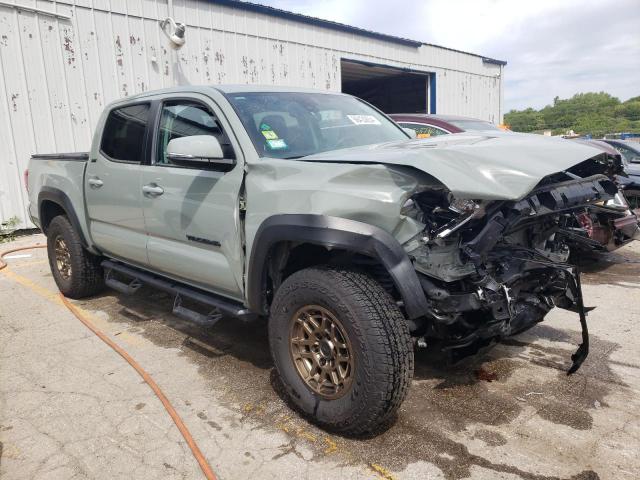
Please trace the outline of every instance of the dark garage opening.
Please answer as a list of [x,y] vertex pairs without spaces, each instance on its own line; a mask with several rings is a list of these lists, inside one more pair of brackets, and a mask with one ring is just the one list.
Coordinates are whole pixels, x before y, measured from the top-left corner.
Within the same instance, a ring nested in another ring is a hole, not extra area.
[[388,114],[395,113],[423,113],[434,112],[433,106],[429,109],[430,74],[426,73],[411,71],[385,66],[345,60],[341,60],[342,92],[350,94],[361,98]]

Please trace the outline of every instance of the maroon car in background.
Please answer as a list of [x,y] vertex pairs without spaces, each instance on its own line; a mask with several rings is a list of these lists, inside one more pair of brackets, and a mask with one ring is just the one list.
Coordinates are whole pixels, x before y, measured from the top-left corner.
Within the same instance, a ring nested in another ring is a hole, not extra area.
[[470,131],[482,131],[501,130],[498,126],[488,121],[466,117],[449,115],[411,114],[390,114],[389,116],[397,123],[404,128],[409,128],[416,131],[417,138],[425,138],[433,136]]

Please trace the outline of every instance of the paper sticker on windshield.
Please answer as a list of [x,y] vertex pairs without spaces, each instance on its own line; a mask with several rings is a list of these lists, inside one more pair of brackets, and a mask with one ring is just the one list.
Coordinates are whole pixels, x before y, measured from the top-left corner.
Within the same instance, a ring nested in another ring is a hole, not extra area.
[[356,125],[380,125],[380,122],[374,116],[370,115],[346,115],[352,123]]
[[264,137],[268,140],[277,140],[278,138],[277,134],[272,130],[264,130],[260,133],[262,133]]
[[284,149],[288,148],[286,142],[282,139],[274,139],[272,140],[267,140],[267,143],[268,147],[272,150],[276,150]]

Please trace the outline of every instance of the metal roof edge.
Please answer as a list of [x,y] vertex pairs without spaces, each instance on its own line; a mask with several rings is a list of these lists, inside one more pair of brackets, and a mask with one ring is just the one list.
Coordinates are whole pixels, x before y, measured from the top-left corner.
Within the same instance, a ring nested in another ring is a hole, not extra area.
[[507,65],[507,62],[502,60],[499,60],[487,57],[482,57],[483,64],[484,63],[493,64],[503,66]]
[[209,2],[233,8],[237,8],[245,10],[300,22],[324,27],[345,32],[354,33],[369,37],[415,47],[419,47],[424,44],[418,41],[372,31],[332,21],[284,10],[269,6],[246,1],[232,0],[208,0]]
[[487,57],[477,54],[433,44],[377,32],[333,21],[310,16],[289,11],[269,6],[242,0],[208,0],[209,2],[233,8],[237,8],[245,10],[314,25],[345,32],[357,34],[381,40],[384,40],[408,46],[418,48],[424,45],[473,56],[481,58],[484,63],[499,65],[504,66],[508,62]]

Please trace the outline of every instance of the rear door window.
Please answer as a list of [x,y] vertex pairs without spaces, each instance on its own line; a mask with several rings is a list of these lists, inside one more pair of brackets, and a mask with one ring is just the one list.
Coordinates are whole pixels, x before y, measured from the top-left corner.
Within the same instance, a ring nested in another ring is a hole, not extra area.
[[150,104],[138,104],[114,109],[109,114],[104,127],[101,145],[101,150],[110,160],[122,162],[137,163],[142,163],[145,141],[145,134],[149,116]]

